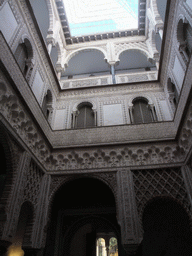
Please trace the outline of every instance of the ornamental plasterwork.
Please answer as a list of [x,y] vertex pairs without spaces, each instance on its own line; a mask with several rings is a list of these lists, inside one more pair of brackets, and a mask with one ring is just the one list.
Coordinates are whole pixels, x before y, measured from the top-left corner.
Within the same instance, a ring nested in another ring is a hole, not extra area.
[[[142,228],[142,222],[143,211],[150,200],[156,197],[165,197],[172,198],[177,201],[181,203],[186,210],[192,221],[192,214],[189,200],[184,180],[182,176],[180,168],[168,168],[166,169],[138,170],[132,171],[135,191],[135,195],[138,213],[139,215],[140,227]],[[143,231],[141,228],[141,232],[143,233]]]
[[172,51],[172,41],[174,37],[175,31],[175,27],[177,16],[177,14],[175,10],[177,10],[176,6],[178,5],[179,1],[177,0],[175,1],[171,1],[170,6],[170,12],[168,18],[167,25],[167,29],[166,34],[169,35],[166,39],[164,49],[163,55],[163,59],[161,71],[161,80],[163,85],[165,85],[167,81],[163,80],[165,79],[165,75],[169,69],[170,62]]
[[[36,156],[44,161],[45,165],[51,169],[53,168],[54,164],[58,162],[57,157],[55,157],[49,153],[50,149],[49,148],[44,141],[44,139],[39,133],[30,119],[29,116],[24,109],[13,92],[8,95],[5,93],[3,100],[3,104],[7,104],[8,109],[2,109],[4,117],[5,117],[21,136],[26,143],[28,144],[30,149],[34,152]],[[117,91],[125,91],[129,88],[134,89],[138,86],[140,88],[147,88],[159,86],[159,84],[145,84],[125,86],[106,88],[102,90],[90,89],[85,90],[81,92],[85,98],[86,92],[92,92],[94,93],[100,90],[104,93],[108,92],[113,93]],[[169,157],[165,157],[162,161],[162,155],[166,156],[166,153],[163,153],[158,156],[160,160],[156,162],[165,163],[169,162],[172,163],[175,161],[179,163],[181,159],[184,160],[184,155],[178,156],[176,160],[174,156],[171,161]],[[133,152],[133,157],[131,153],[132,161],[139,165],[143,163],[148,165],[150,162],[148,156],[147,159],[149,160],[141,161],[142,160],[135,161],[135,152]],[[67,164],[67,167],[57,168],[63,170],[73,169],[73,165],[77,165],[73,160],[73,163]],[[111,167],[110,163],[115,159],[114,158],[108,162],[108,157],[104,160],[104,165],[101,167]],[[143,144],[141,151],[141,156],[139,159],[145,158],[145,147]],[[176,154],[181,151],[178,149],[173,149],[171,144],[170,149],[172,155]],[[82,164],[82,159],[78,163],[78,168],[84,168]],[[20,79],[19,83],[20,85],[24,84],[20,75]],[[167,150],[161,149],[156,151],[163,152]],[[78,92],[74,93],[76,98],[79,94]],[[117,166],[122,166],[120,160]],[[150,151],[150,146],[146,152]],[[96,166],[96,161],[92,164]],[[126,164],[132,164],[130,161]],[[14,108],[14,112],[13,112],[11,108]],[[68,163],[69,161],[63,160]],[[4,47],[5,52],[6,47]],[[5,53],[7,57],[9,56]],[[15,78],[17,77],[15,73]],[[65,96],[67,93],[65,91]],[[176,143],[174,147],[176,148]],[[12,63],[12,60],[9,61]],[[71,152],[70,150],[67,152]]]
[[123,94],[128,93],[133,93],[133,91],[152,91],[156,90],[159,91],[163,91],[163,89],[159,82],[152,82],[148,83],[130,84],[123,85],[103,87],[91,88],[86,88],[83,90],[68,90],[62,91],[58,97],[59,100],[63,99],[63,100],[67,98],[68,97],[72,98],[79,97],[91,97],[95,95],[95,96],[99,97],[102,95],[110,95],[110,94],[114,95],[114,93],[119,93]]
[[[1,103],[3,106],[7,105],[7,108],[1,108],[1,112],[7,120],[22,138],[29,147],[32,152],[43,162],[45,167],[49,170],[62,170],[85,169],[85,160],[89,163],[86,168],[90,169],[97,168],[116,167],[147,165],[151,164],[174,163],[179,162],[184,159],[184,153],[178,148],[176,143],[169,146],[161,145],[159,148],[157,145],[155,149],[150,145],[146,147],[145,145],[141,146],[139,150],[137,146],[131,146],[131,149],[126,149],[126,146],[117,147],[115,150],[109,149],[105,149],[98,159],[98,152],[92,149],[86,150],[77,150],[77,152],[71,154],[71,150],[66,150],[62,151],[58,154],[52,153],[51,155],[49,148],[44,141],[44,140],[37,130],[35,126],[28,116],[28,115],[19,102],[16,96],[11,93],[10,89],[6,89],[2,92]],[[86,153],[86,157],[82,156]]]
[[23,0],[22,0],[18,2],[20,4],[24,14],[25,14],[25,17],[22,17],[25,19],[25,23],[27,26],[27,27],[32,35],[33,39],[32,45],[36,50],[38,54],[37,55],[37,63],[42,63],[43,65],[41,66],[43,70],[45,75],[44,75],[47,79],[48,80],[48,84],[50,84],[52,88],[52,92],[56,95],[58,94],[58,87],[57,82],[54,77],[52,69],[50,68],[50,64],[48,61],[47,56],[44,49],[43,50],[42,44],[38,35],[32,19],[28,9],[25,1]]

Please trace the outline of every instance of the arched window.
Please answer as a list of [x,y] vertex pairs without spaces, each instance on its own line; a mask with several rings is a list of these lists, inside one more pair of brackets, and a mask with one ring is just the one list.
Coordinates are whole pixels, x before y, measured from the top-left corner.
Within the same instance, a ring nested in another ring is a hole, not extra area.
[[118,256],[118,246],[117,239],[115,237],[111,237],[109,241],[109,256]]
[[23,73],[26,74],[27,70],[26,60],[28,59],[28,53],[27,48],[25,44],[26,43],[22,43],[20,44],[19,44],[17,48],[15,53],[15,57],[17,61],[18,65],[19,65]]
[[49,89],[44,97],[42,105],[42,110],[44,114],[48,120],[50,119],[50,115],[52,111],[52,94],[50,90]]
[[91,103],[86,102],[79,105],[78,108],[75,118],[75,123],[74,127],[77,128],[87,128],[96,126],[96,117],[94,112],[92,108],[93,107]]
[[33,67],[33,60],[32,62],[33,56],[33,50],[30,42],[26,37],[21,44],[18,45],[14,55],[17,61],[17,62],[21,69],[24,75],[26,76],[27,80],[29,80]]
[[156,120],[155,112],[154,108],[152,109],[149,105],[147,100],[143,98],[138,98],[133,101],[133,105],[132,114],[133,120],[132,120],[134,124],[144,123],[148,123],[152,122]]
[[174,108],[174,109],[176,108],[178,104],[179,98],[178,92],[175,85],[171,80],[169,77],[167,85],[167,89],[169,94],[169,100],[171,104]]
[[104,238],[99,237],[97,240],[96,247],[96,256],[118,256],[118,245],[117,238],[112,236],[112,234],[108,233],[103,233],[103,236]]
[[189,59],[190,55],[192,51],[192,28],[188,21],[185,22],[181,19],[178,24],[177,29],[177,39],[179,43],[179,50],[185,62],[187,63]]
[[107,256],[106,248],[105,239],[101,238],[98,238],[97,241],[96,256]]

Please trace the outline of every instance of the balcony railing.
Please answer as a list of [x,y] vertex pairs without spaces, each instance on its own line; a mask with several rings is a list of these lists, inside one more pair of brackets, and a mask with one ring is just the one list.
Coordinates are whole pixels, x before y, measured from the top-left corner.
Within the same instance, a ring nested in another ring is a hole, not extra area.
[[[112,84],[112,77],[109,73],[109,75],[105,75],[89,77],[80,78],[68,79],[61,79],[60,83],[61,87],[61,89],[80,88],[85,87],[92,87],[97,86],[108,85]],[[115,79],[116,77],[116,83],[118,84],[139,82],[157,80],[158,71],[141,71],[143,72],[127,73],[116,74]]]

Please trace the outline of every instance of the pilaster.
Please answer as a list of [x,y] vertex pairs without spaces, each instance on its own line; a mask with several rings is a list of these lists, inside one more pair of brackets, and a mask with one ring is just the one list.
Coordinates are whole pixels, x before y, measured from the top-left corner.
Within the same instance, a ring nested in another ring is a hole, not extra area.
[[130,170],[126,170],[124,171],[119,171],[118,174],[118,178],[119,196],[120,200],[119,201],[119,210],[120,208],[119,217],[119,222],[121,227],[122,243],[130,256],[132,252],[136,250],[139,243],[141,239],[139,229],[140,231],[139,226],[138,215],[136,206],[134,188],[132,172]]
[[187,191],[188,197],[191,205],[192,207],[192,172],[191,168],[187,165],[181,167],[181,171],[185,185]]

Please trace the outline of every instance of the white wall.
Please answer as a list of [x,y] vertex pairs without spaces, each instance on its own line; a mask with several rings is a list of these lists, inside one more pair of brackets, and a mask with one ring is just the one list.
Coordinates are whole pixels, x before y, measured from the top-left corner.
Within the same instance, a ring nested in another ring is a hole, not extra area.
[[14,34],[18,26],[18,24],[10,7],[8,3],[9,2],[5,3],[2,9],[0,9],[0,29],[2,32],[4,36],[8,43]]
[[172,119],[171,114],[169,110],[169,107],[166,100],[160,100],[160,103],[163,116],[164,117],[163,121],[171,121]]
[[185,73],[177,56],[176,55],[174,63],[173,72],[175,78],[177,82],[177,84],[180,90],[181,90],[181,89],[183,82],[185,74]]
[[55,113],[54,124],[54,129],[57,130],[65,129],[66,127],[65,128],[65,123],[67,116],[66,118],[67,113],[66,109],[56,109]]
[[42,78],[38,70],[35,75],[35,77],[32,85],[32,89],[36,97],[38,102],[40,103],[43,90],[44,86],[44,83]]
[[117,125],[124,124],[123,119],[122,104],[112,104],[110,105],[103,105],[103,116],[104,120],[103,124],[104,126],[111,125]]
[[191,9],[192,9],[192,0],[187,0],[186,2]]

